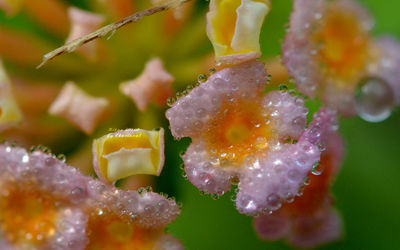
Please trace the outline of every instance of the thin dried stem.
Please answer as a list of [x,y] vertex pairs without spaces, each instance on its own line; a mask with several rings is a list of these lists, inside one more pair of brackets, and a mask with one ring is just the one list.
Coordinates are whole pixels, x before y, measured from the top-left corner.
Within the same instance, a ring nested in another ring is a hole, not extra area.
[[79,38],[56,49],[44,55],[41,64],[37,66],[37,70],[38,69],[51,60],[58,56],[66,53],[70,53],[74,51],[79,47],[85,44],[94,40],[105,36],[110,33],[112,34],[118,29],[130,23],[138,21],[144,17],[152,15],[159,12],[178,7],[183,4],[193,0],[172,0],[164,4],[141,11],[137,12],[118,21],[105,26],[89,34]]

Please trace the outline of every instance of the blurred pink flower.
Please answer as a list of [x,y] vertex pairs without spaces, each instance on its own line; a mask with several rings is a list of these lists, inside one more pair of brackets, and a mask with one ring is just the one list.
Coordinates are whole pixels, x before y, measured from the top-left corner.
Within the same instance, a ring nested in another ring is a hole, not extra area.
[[[282,48],[283,54],[283,61],[289,72],[294,78],[300,92],[312,98],[319,95],[324,105],[332,109],[337,110],[343,115],[352,116],[357,113],[363,118],[369,121],[374,121],[373,115],[378,116],[400,102],[400,85],[398,81],[400,69],[400,44],[392,38],[374,39],[370,33],[373,26],[374,21],[364,7],[352,0],[339,0],[335,1],[319,0],[294,0],[294,9],[290,19],[290,28],[287,34]],[[370,78],[380,79],[378,83],[371,86],[375,87],[364,102],[358,103],[355,97],[362,86],[371,82]],[[382,120],[389,115],[374,118],[377,121]],[[362,113],[371,113],[369,118]]]

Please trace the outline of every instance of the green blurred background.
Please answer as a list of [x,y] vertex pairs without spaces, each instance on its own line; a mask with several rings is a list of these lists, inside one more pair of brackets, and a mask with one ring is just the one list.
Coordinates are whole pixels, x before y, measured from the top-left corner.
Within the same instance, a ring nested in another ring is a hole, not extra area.
[[[333,189],[338,209],[343,216],[345,236],[343,240],[323,247],[323,249],[400,249],[400,165],[398,157],[400,157],[400,110],[396,109],[390,118],[383,122],[375,124],[365,122],[358,118],[342,119],[340,128],[346,143],[346,154],[342,168]],[[156,189],[174,196],[183,204],[182,214],[167,230],[181,240],[187,249],[288,249],[284,242],[265,242],[258,239],[252,228],[252,218],[238,214],[230,198],[231,194],[227,193],[217,201],[208,196],[201,196],[198,190],[188,181],[182,177],[180,153],[188,146],[189,140],[174,141],[168,131],[166,137],[166,164],[162,174],[157,180]],[[280,54],[280,46],[292,6],[292,0],[271,0],[273,8],[266,20],[261,35],[261,44],[264,58],[275,57]],[[376,21],[374,35],[389,34],[400,38],[400,0],[359,0],[371,11]],[[6,67],[14,74],[21,72],[34,78],[57,78],[68,79],[83,78],[78,71],[71,74],[45,70],[38,73],[32,68],[20,68],[11,62]],[[40,28],[23,18],[6,19],[4,15],[0,18],[2,27],[24,28],[40,35],[57,44],[57,40],[53,38]],[[204,32],[201,37],[202,46],[179,58],[172,56],[174,51],[163,52],[166,63],[173,74],[180,70],[168,64],[168,58],[172,58],[179,65],[199,53],[211,50],[211,45],[206,41]],[[127,60],[125,68],[114,71],[122,74],[109,76],[117,79],[136,75],[141,69],[144,61],[149,55],[134,55],[140,57],[133,63]],[[57,143],[50,145],[55,152],[73,153],[78,144],[87,144],[81,139],[82,135],[76,131],[63,137],[73,136],[69,143]],[[177,89],[196,80],[198,74],[206,72],[189,72],[181,79]],[[207,2],[198,0],[195,18],[204,18]],[[90,0],[70,0],[69,3],[90,10]],[[142,53],[159,54],[158,48],[147,47]],[[116,43],[125,37],[117,31],[112,40]],[[183,44],[192,42],[190,36],[176,41]],[[133,118],[127,118],[122,124],[136,125]],[[122,127],[121,122],[116,124],[109,122],[103,127]],[[169,126],[159,111],[160,123],[166,127]],[[87,88],[99,93],[100,84],[96,88],[88,83]],[[126,109],[135,109],[134,104],[127,104]],[[96,74],[96,69],[91,69],[90,74]],[[127,74],[130,66],[132,73]],[[137,114],[137,110],[128,113]],[[189,32],[188,35],[198,36]]]

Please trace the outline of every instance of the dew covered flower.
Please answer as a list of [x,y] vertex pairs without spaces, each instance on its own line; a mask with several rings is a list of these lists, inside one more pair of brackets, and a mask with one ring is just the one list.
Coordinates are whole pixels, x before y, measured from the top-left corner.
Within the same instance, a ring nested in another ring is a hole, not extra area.
[[265,17],[269,12],[271,8],[271,4],[269,0],[210,0],[210,9],[207,15],[207,34],[214,48],[216,61],[225,64],[234,64],[260,57],[261,53],[259,42],[260,31]]
[[13,90],[10,79],[8,77],[4,69],[1,60],[0,62],[0,131],[10,127],[16,125],[21,122],[22,118],[22,114],[20,110],[14,97]]
[[242,213],[251,215],[267,210],[275,210],[280,207],[282,201],[296,194],[308,173],[320,158],[320,151],[318,147],[326,132],[332,130],[335,117],[333,113],[327,110],[322,110],[309,128],[305,130],[308,110],[304,105],[303,99],[292,96],[285,92],[273,91],[265,94],[264,90],[267,76],[263,63],[252,61],[221,70],[214,74],[204,83],[194,89],[187,95],[179,99],[166,113],[170,123],[172,133],[175,138],[192,137],[192,143],[183,156],[187,176],[194,185],[204,192],[221,195],[230,189],[232,179],[239,179],[238,191],[236,202],[237,209]]
[[285,239],[290,244],[294,246],[306,248],[311,248],[340,239],[342,232],[342,224],[340,216],[334,207],[334,200],[330,192],[331,186],[335,179],[340,167],[343,152],[343,145],[341,137],[338,133],[330,133],[326,140],[326,150],[322,153],[320,163],[309,175],[303,194],[291,203],[284,204],[280,210],[272,213],[259,216],[254,219],[254,227],[256,232],[261,239],[272,241],[273,240]]
[[294,10],[290,18],[290,28],[287,34],[282,48],[283,54],[283,61],[289,72],[294,78],[301,93],[313,98],[317,95],[327,107],[337,110],[343,115],[352,116],[357,113],[367,121],[379,121],[388,117],[393,106],[400,102],[400,95],[398,77],[400,71],[399,54],[400,44],[393,38],[374,38],[371,34],[374,22],[370,15],[364,7],[352,0],[337,0],[333,1],[323,0],[294,0]]
[[98,139],[94,140],[93,145],[93,162],[94,168],[98,176],[103,180],[112,182],[134,175],[141,174],[160,175],[164,162],[164,131],[162,128],[157,131],[150,131],[139,129],[131,129],[123,130],[108,134]]
[[29,153],[23,148],[0,145],[0,152],[0,246],[6,246],[15,249],[99,249],[133,249],[175,249],[182,249],[181,244],[171,236],[164,232],[164,227],[176,218],[180,212],[178,206],[174,200],[168,199],[149,190],[133,191],[124,191],[83,175],[76,169],[69,166],[54,156],[40,151]]

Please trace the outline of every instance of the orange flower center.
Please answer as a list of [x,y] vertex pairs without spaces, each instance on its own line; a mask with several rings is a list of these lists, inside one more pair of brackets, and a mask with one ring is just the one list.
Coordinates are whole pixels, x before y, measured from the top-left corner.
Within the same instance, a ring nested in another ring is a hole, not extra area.
[[161,232],[153,230],[140,228],[132,224],[128,224],[115,215],[104,213],[100,210],[90,216],[88,224],[88,231],[89,243],[86,249],[94,250],[107,249],[135,250],[148,249],[152,249],[154,245],[155,237]]
[[46,197],[37,190],[33,189],[30,190],[10,189],[0,193],[0,226],[1,230],[4,234],[5,239],[10,242],[19,244],[22,243],[26,243],[36,245],[40,245],[55,234],[55,228],[56,210],[54,206],[54,203],[50,198]]
[[369,38],[368,33],[362,26],[362,24],[352,12],[343,12],[343,10],[330,10],[320,30],[315,33],[315,42],[320,45],[318,56],[323,67],[325,67],[326,74],[346,79],[353,77],[365,69],[365,65],[369,58]]
[[209,147],[209,152],[216,156],[221,160],[228,160],[230,165],[240,164],[248,155],[255,154],[263,150],[268,147],[268,141],[271,136],[270,129],[268,125],[268,120],[267,113],[263,114],[261,104],[241,101],[242,102],[226,102],[212,121],[210,121],[210,126],[205,136]]

